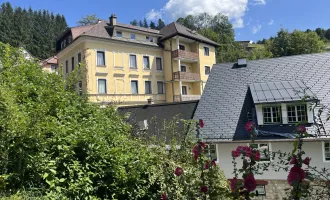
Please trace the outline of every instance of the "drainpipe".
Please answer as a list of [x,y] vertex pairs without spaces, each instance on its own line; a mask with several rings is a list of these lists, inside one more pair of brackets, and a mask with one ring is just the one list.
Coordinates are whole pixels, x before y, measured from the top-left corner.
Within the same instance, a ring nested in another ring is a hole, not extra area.
[[174,87],[173,72],[173,63],[172,48],[172,40],[173,40],[171,37],[170,45],[171,59],[171,72],[172,80],[171,78],[172,87],[173,101],[174,103],[175,100]]

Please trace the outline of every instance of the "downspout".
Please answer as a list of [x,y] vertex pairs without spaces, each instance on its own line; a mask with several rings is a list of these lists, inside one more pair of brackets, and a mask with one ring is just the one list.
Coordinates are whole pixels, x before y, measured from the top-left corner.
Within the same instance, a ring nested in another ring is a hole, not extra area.
[[171,37],[170,45],[171,59],[171,72],[172,80],[171,78],[172,88],[173,102],[175,101],[174,87],[173,72],[173,62],[172,47],[172,40],[173,40]]

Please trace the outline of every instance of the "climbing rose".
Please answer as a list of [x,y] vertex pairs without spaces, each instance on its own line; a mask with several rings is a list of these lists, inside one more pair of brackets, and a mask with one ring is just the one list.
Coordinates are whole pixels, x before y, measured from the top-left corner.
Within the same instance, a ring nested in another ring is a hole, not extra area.
[[206,186],[201,186],[200,190],[203,194],[204,193],[208,192],[208,187]]
[[305,133],[306,131],[306,130],[305,126],[301,125],[297,126],[299,127],[296,127],[296,131],[299,133]]
[[167,200],[167,195],[166,194],[162,194],[161,199],[162,200]]
[[232,156],[235,158],[239,157],[240,156],[240,152],[236,150],[233,150],[232,152]]
[[234,191],[236,189],[237,179],[235,176],[231,181],[231,185],[230,186],[232,191]]
[[200,142],[200,146],[203,148],[207,147],[206,146],[206,143],[202,142]]
[[245,156],[250,158],[252,155],[252,153],[251,148],[248,147],[245,152]]
[[261,156],[260,152],[257,150],[254,155],[255,160],[258,161],[260,160]]
[[306,157],[303,162],[305,165],[309,165],[310,164],[310,160],[312,160],[308,157]]
[[175,175],[177,176],[181,176],[183,173],[183,169],[179,167],[177,167],[175,171]]
[[212,162],[213,166],[216,166],[216,159],[213,159]]
[[238,146],[236,149],[236,151],[241,152],[243,151],[244,147],[242,146]]
[[293,167],[292,167],[289,173],[287,180],[290,185],[294,184],[292,183],[294,182],[298,182],[302,181],[305,177],[305,173],[304,170],[299,167],[295,166]]
[[207,160],[204,166],[204,169],[209,169],[210,165],[210,162],[208,161]]
[[250,132],[254,129],[255,125],[252,121],[251,121],[247,122],[247,124],[245,125],[245,129],[249,132]]
[[248,174],[244,179],[244,186],[246,189],[246,190],[250,192],[255,190],[257,185],[256,182],[256,181],[252,173]]
[[294,164],[294,165],[298,163],[296,157],[294,155],[291,159],[290,163],[288,164]]
[[199,121],[199,125],[202,129],[204,126],[204,122],[201,118]]
[[192,150],[192,151],[194,155],[194,159],[197,160],[201,153],[203,152],[206,145],[205,143],[201,142],[200,143],[195,145]]

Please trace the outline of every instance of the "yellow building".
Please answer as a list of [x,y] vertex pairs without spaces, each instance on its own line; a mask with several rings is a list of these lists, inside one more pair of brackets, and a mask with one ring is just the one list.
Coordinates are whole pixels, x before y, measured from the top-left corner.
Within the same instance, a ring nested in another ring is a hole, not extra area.
[[117,17],[113,14],[108,21],[100,21],[96,24],[70,28],[57,40],[57,50],[59,51],[57,55],[59,65],[63,66],[63,74],[64,78],[81,62],[87,69],[86,79],[78,85],[88,94],[90,101],[102,103],[115,103],[124,105],[145,104],[149,98],[156,103],[193,100],[199,99],[202,93],[212,67],[216,60],[215,55],[215,48],[218,44],[175,22],[168,25],[159,31],[151,29],[119,23],[117,23]]

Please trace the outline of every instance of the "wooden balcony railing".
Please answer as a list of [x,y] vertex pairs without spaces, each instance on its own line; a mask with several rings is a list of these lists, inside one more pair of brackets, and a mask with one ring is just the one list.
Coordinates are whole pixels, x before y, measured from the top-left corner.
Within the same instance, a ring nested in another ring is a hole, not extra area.
[[173,59],[177,59],[178,58],[188,60],[194,61],[198,61],[199,59],[199,55],[197,53],[185,51],[183,50],[174,50],[173,52],[172,50],[172,55]]
[[186,72],[174,72],[173,75],[173,79],[176,80],[181,80],[196,81],[200,81],[201,79],[200,74],[196,73]]
[[175,95],[174,97],[174,101],[177,102],[184,101],[188,101],[199,100],[201,96],[202,95]]

